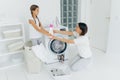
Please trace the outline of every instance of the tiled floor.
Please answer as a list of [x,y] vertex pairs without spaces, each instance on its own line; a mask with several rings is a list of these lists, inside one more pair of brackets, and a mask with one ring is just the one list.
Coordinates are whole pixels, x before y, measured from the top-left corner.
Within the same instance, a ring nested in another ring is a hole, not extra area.
[[[93,52],[93,62],[92,66],[89,66],[89,68],[82,70],[78,72],[73,72],[70,76],[70,80],[120,80],[120,54],[116,53],[113,53],[105,54],[97,50],[93,49],[92,48]],[[29,74],[27,73],[25,68],[23,64],[22,66],[18,66],[10,68],[5,70],[1,70],[0,73],[0,80],[52,80],[52,79],[45,70],[42,70],[40,74]]]

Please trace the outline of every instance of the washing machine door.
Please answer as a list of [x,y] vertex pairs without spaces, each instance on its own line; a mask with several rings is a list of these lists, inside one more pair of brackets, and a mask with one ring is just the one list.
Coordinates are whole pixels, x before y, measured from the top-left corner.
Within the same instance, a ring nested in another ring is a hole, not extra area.
[[67,43],[59,41],[59,40],[54,39],[49,42],[49,46],[50,50],[54,53],[59,54],[63,53],[65,51],[67,47]]

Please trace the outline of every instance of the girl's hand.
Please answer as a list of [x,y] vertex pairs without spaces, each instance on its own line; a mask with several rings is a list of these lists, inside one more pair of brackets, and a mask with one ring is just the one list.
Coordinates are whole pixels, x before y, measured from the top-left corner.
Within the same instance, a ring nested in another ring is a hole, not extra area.
[[57,33],[58,31],[57,30],[53,30],[53,33]]
[[56,39],[56,36],[51,36],[51,39]]
[[52,35],[48,37],[51,39],[54,39],[56,37]]
[[56,33],[56,30],[53,30],[53,33]]

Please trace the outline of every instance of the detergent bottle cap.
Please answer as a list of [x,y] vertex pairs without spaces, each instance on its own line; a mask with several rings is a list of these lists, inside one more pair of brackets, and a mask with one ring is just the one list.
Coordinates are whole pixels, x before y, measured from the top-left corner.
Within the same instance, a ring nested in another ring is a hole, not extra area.
[[53,28],[53,24],[50,24],[50,28]]

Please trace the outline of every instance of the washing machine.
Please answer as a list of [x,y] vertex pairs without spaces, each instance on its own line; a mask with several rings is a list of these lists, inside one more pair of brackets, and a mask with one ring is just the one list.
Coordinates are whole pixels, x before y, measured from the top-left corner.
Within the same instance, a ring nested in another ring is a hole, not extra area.
[[[61,60],[59,59],[62,58],[64,57],[64,61],[68,60],[68,47],[69,45],[67,43],[59,41],[60,40],[50,39],[49,37],[45,37],[45,46],[47,50],[49,53],[48,53],[50,57],[48,58],[52,58],[51,57],[55,59],[57,61]],[[58,28],[55,29],[63,31],[67,31],[69,29],[66,27],[62,26]],[[63,38],[68,38],[68,36],[67,35],[59,34],[55,33],[57,34],[54,34],[55,36]]]

